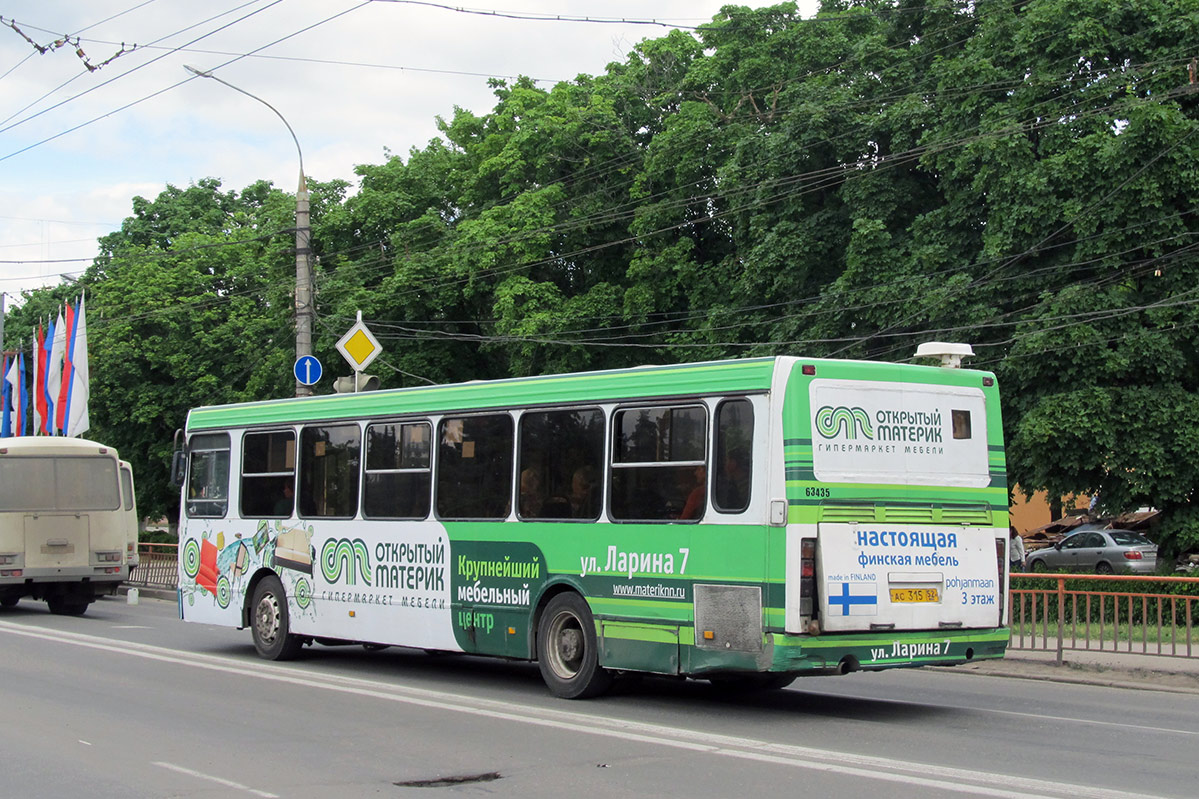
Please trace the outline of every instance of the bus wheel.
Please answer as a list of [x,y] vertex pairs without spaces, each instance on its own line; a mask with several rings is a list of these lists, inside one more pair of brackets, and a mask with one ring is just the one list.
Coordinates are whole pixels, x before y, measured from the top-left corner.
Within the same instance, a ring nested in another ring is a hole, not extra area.
[[89,604],[86,600],[81,600],[61,595],[56,595],[47,599],[48,606],[51,613],[57,615],[78,616],[84,614]]
[[20,597],[18,596],[6,596],[0,599],[0,606],[7,608],[15,607],[19,603]]
[[286,596],[282,585],[278,578],[272,575],[261,580],[255,588],[252,601],[252,633],[255,647],[260,656],[269,660],[292,660],[301,650],[303,643],[301,637],[289,633],[289,622]]
[[612,678],[598,663],[598,647],[593,617],[585,600],[576,593],[564,593],[552,598],[545,610],[538,626],[537,651],[540,671],[546,684],[555,696],[570,699],[594,697],[606,691],[611,686]]

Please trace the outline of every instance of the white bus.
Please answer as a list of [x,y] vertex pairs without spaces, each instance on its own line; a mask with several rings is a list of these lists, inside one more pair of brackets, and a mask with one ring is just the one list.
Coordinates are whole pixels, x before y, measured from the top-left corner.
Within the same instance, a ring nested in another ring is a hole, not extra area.
[[137,563],[137,515],[132,471],[113,448],[88,440],[57,437],[15,437],[0,441],[0,606],[13,607],[23,596],[46,601],[52,614],[81,615],[97,596],[114,591]]

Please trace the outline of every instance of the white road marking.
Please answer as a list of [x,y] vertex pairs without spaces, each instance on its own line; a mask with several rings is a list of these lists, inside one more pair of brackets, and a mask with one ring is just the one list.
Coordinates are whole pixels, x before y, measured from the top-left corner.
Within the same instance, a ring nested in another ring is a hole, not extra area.
[[131,656],[193,668],[296,685],[310,690],[319,689],[535,726],[716,755],[963,794],[1011,799],[1034,797],[1061,797],[1067,799],[1158,799],[1152,795],[964,769],[785,744],[545,708],[533,708],[516,703],[461,696],[452,693],[384,684],[357,678],[325,674],[269,662],[241,661],[198,653],[181,654],[177,650],[69,632],[52,632],[8,622],[0,622],[0,632]]
[[220,785],[245,792],[266,799],[279,799],[278,795],[264,791],[253,789],[239,783],[167,762],[155,761],[153,765],[199,779],[216,783]]

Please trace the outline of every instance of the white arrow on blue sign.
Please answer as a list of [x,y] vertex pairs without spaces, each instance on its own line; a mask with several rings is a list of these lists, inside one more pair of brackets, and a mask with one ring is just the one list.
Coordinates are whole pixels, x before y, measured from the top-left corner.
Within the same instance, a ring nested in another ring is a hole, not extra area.
[[323,368],[320,362],[315,356],[309,355],[305,355],[300,357],[296,360],[293,368],[293,372],[297,381],[303,385],[308,386],[313,385],[319,381],[323,372]]

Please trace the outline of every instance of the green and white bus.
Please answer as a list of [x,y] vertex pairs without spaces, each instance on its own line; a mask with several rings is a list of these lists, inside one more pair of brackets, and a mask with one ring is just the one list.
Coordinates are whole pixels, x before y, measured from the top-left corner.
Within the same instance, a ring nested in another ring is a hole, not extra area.
[[620,673],[671,675],[746,687],[782,687],[798,675],[959,663],[1002,656],[1006,646],[1007,489],[998,392],[993,375],[982,371],[886,363],[774,357],[523,378],[205,407],[191,410],[174,472],[182,488],[178,606],[183,620],[251,629],[257,652],[269,659],[293,658],[305,644],[353,642],[536,660],[551,692],[569,698],[597,695]]

